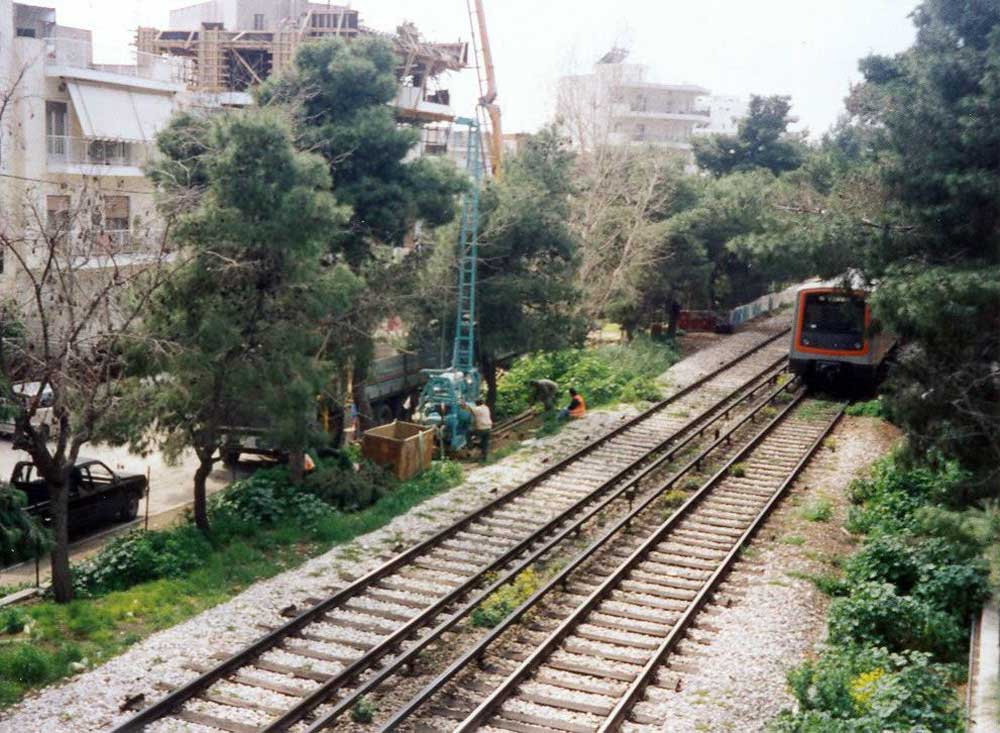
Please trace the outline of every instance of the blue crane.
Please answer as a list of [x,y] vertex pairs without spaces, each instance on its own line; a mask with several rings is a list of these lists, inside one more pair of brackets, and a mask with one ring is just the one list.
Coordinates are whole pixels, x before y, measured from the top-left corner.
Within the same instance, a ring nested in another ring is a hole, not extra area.
[[471,426],[471,415],[460,407],[463,402],[472,404],[479,398],[481,377],[475,361],[476,294],[478,254],[479,198],[482,179],[482,141],[479,121],[469,118],[457,118],[455,122],[468,128],[468,142],[466,168],[470,175],[471,185],[463,197],[458,248],[458,287],[455,329],[451,366],[445,369],[423,370],[429,379],[422,392],[417,414],[421,423],[441,428],[444,446],[450,450],[459,450],[467,444]]

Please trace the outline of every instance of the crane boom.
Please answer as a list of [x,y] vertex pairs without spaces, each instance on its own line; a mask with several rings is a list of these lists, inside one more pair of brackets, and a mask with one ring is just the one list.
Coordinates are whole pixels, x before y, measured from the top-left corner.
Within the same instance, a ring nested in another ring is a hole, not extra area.
[[483,59],[483,71],[485,75],[485,85],[482,74],[479,75],[480,97],[479,103],[485,109],[490,121],[490,132],[488,140],[488,149],[491,168],[495,177],[499,177],[501,171],[503,152],[503,133],[500,107],[496,102],[498,91],[495,69],[484,8],[483,0],[467,0],[473,34],[478,30],[479,44]]

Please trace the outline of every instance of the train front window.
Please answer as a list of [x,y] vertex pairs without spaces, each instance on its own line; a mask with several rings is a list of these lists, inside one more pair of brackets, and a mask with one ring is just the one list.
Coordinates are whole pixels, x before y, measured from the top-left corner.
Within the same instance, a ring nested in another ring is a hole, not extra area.
[[806,296],[801,337],[803,345],[826,348],[856,350],[862,348],[865,328],[865,303],[863,299],[839,294],[811,294]]

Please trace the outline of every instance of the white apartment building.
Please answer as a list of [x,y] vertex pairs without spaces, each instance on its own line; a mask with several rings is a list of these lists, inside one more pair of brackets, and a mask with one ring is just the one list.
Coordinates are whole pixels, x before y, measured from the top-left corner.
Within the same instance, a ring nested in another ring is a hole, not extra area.
[[691,140],[696,130],[709,124],[709,112],[698,104],[698,100],[708,95],[710,91],[697,85],[661,83],[649,80],[649,68],[639,64],[625,63],[626,51],[614,49],[599,60],[590,74],[563,77],[558,84],[557,116],[576,145],[583,147],[611,144],[653,145],[674,150],[688,162],[692,161]]
[[708,111],[709,117],[708,125],[695,130],[695,134],[701,135],[722,134],[737,134],[739,122],[748,115],[749,104],[747,99],[733,95],[711,95],[698,99],[699,107]]
[[[143,167],[152,153],[155,134],[167,124],[184,86],[176,80],[171,59],[140,56],[135,66],[104,65],[93,62],[91,31],[58,25],[54,9],[0,0],[0,97],[9,99],[0,126],[0,225],[20,244],[27,267],[40,266],[44,251],[35,251],[42,227],[56,227],[77,211],[84,196],[97,208],[87,212],[91,236],[102,256],[95,257],[93,248],[79,270],[93,273],[96,282],[112,257],[117,268],[147,260],[149,247],[159,245],[151,185],[144,176]],[[0,264],[0,300],[24,293],[24,273],[19,274],[20,265],[9,258]]]

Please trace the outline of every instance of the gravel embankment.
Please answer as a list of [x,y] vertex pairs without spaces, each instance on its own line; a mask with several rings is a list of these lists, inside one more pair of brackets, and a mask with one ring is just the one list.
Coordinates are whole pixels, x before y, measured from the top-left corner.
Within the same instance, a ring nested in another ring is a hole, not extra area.
[[[323,597],[332,588],[344,585],[349,578],[362,576],[398,552],[438,530],[466,512],[523,481],[637,413],[633,407],[621,407],[611,411],[595,411],[567,426],[560,434],[530,443],[526,448],[496,464],[468,472],[466,483],[409,511],[386,526],[268,580],[256,584],[234,598],[182,624],[148,637],[108,663],[30,696],[0,716],[0,733],[83,733],[108,730],[129,716],[118,709],[126,699],[142,693],[148,703],[163,695],[156,683],[180,685],[197,676],[186,665],[208,659],[214,654],[235,652],[261,635],[260,625],[277,625],[286,620],[279,612],[291,604],[303,607],[307,598]],[[777,324],[788,322],[785,313],[747,331],[725,339],[675,365],[662,378],[678,389],[763,337],[757,329],[774,332]],[[169,730],[208,731],[195,725],[178,728],[174,722]],[[274,674],[275,679],[291,681]]]

